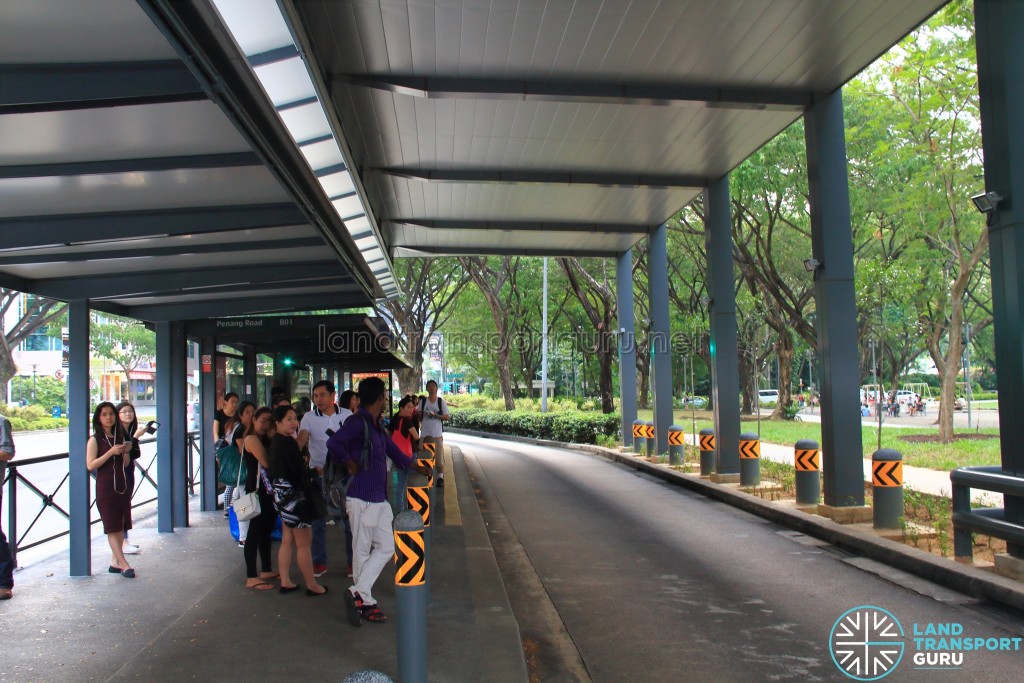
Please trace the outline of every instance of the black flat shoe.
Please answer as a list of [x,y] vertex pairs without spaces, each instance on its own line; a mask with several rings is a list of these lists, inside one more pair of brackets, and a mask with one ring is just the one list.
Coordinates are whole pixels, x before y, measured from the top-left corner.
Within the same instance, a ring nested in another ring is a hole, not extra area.
[[278,591],[282,594],[290,593],[299,589],[300,588],[299,584],[291,587],[287,587],[281,586]]
[[108,569],[108,573],[115,574],[121,574],[122,572],[121,568],[114,566],[109,566]]
[[135,578],[136,576],[135,570],[131,567],[120,572],[123,578]]
[[310,597],[315,596],[319,596],[326,595],[328,591],[328,586],[320,586],[323,588],[323,592],[321,593],[314,592],[307,588],[305,592],[305,595]]

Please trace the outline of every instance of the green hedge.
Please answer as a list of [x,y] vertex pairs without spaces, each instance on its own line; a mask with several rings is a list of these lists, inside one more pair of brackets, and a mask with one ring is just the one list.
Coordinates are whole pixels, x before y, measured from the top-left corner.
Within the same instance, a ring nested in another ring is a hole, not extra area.
[[450,425],[454,428],[583,444],[596,444],[599,437],[618,437],[621,417],[616,414],[585,413],[581,412],[541,413],[521,410],[507,412],[477,409],[451,410]]

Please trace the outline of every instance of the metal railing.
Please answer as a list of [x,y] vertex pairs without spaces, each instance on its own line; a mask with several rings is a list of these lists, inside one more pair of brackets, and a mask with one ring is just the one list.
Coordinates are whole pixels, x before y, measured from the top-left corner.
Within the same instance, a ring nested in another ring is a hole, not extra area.
[[958,467],[951,472],[954,539],[954,554],[957,559],[973,559],[972,533],[986,534],[1020,546],[1024,546],[1024,526],[1005,520],[1005,508],[971,508],[971,489],[979,489],[1002,494],[1006,496],[1024,498],[1024,479],[1005,473],[1000,466]]
[[[55,499],[68,480],[70,474],[66,470],[58,483],[49,494],[26,476],[23,471],[31,466],[69,459],[69,452],[40,457],[11,461],[7,464],[6,476],[0,484],[7,486],[8,525],[7,534],[15,567],[18,553],[71,534],[69,527],[58,533],[27,543],[25,540],[47,510],[52,509],[69,523],[71,515]],[[143,500],[137,500],[143,487],[147,482],[152,486],[154,494],[160,490],[153,474],[158,454],[156,451],[145,466],[141,457],[134,461],[135,469],[142,476],[138,477],[132,495],[132,509],[149,504],[157,500],[156,494]],[[198,432],[189,432],[186,436],[186,449],[188,461],[187,482],[190,497],[195,495],[195,486],[201,484],[201,455]],[[22,523],[26,521],[18,512],[18,496],[19,484],[39,499],[40,506],[23,532]],[[94,495],[90,505],[91,526],[100,523],[98,516],[93,520],[92,510],[97,506]],[[140,439],[140,445],[155,443],[156,437]],[[95,480],[95,471],[90,475]]]

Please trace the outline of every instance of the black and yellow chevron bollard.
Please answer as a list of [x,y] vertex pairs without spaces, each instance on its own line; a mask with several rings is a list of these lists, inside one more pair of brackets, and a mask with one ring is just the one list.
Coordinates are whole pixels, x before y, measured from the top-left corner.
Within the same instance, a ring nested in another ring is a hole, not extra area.
[[816,505],[820,494],[820,457],[819,444],[813,440],[806,439],[797,441],[794,448],[796,501],[798,505]]
[[903,466],[901,453],[893,449],[881,449],[874,452],[872,456],[873,510],[873,527],[877,529],[901,529],[901,520],[904,516]]
[[399,681],[427,681],[427,615],[428,589],[426,569],[428,552],[422,519],[415,511],[407,510],[400,513],[394,520],[395,564],[395,591],[397,611],[397,641]]
[[676,425],[671,425],[668,429],[668,435],[667,437],[669,449],[670,464],[676,466],[681,465],[684,459],[685,439],[685,433],[683,427]]
[[632,425],[633,445],[633,452],[638,455],[644,452],[646,445],[646,437],[645,422],[641,420],[635,420]]
[[741,487],[748,487],[757,486],[760,482],[760,437],[756,434],[747,432],[739,434],[740,481]]
[[715,466],[715,453],[716,447],[714,430],[711,428],[705,428],[700,431],[699,436],[700,466],[700,477],[708,478],[714,472]]

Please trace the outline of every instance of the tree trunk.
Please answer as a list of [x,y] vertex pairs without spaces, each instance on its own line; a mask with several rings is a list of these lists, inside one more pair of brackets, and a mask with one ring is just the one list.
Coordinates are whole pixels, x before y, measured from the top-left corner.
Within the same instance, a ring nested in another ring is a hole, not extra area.
[[795,357],[795,351],[792,337],[788,331],[783,331],[778,337],[776,344],[776,352],[779,364],[778,386],[779,398],[772,416],[773,420],[783,418],[783,409],[791,402],[792,364]]
[[399,369],[396,371],[399,382],[399,386],[402,396],[419,393],[420,388],[420,384],[422,376],[422,360],[409,369]]
[[600,356],[599,384],[602,401],[602,413],[607,414],[615,413],[612,372],[614,346],[615,340],[606,331],[607,327],[601,330],[599,341],[600,346],[599,350]]
[[497,366],[499,378],[499,385],[504,399],[506,411],[510,411],[515,410],[514,394],[510,360],[510,351],[506,343],[500,347],[497,352]]

